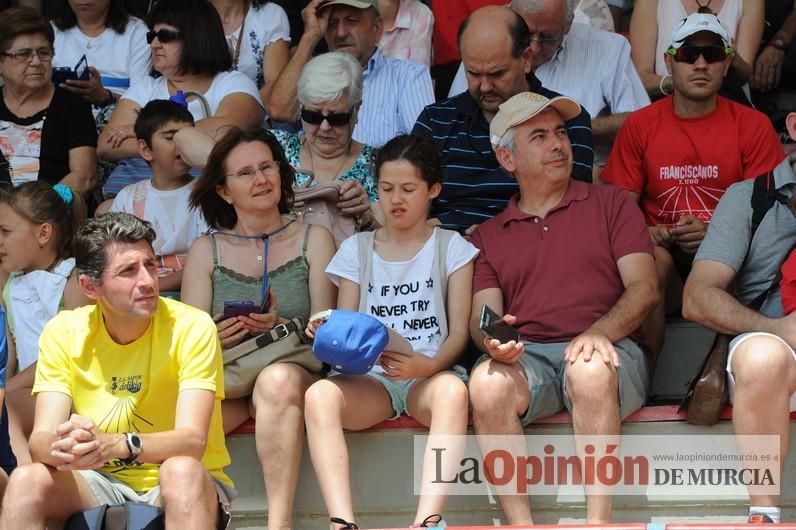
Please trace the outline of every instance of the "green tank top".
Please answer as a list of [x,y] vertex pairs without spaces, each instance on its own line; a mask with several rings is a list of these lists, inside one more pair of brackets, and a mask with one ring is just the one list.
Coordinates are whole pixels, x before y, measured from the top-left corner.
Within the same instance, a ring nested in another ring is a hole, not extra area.
[[[287,319],[298,318],[307,319],[310,313],[309,270],[306,255],[310,224],[305,232],[300,255],[277,268],[267,272],[270,287],[276,296],[279,316]],[[212,274],[213,295],[211,309],[214,315],[223,312],[224,301],[237,300],[252,300],[258,305],[261,301],[261,293],[262,277],[256,278],[238,273],[219,264],[219,248],[214,234],[210,234],[213,251],[214,266]]]

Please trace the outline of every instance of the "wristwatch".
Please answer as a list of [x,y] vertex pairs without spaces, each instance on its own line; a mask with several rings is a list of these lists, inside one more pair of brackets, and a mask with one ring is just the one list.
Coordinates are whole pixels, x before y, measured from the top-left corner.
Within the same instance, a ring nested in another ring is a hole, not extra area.
[[136,433],[129,432],[125,433],[125,438],[128,449],[130,453],[130,456],[126,458],[121,460],[125,465],[129,465],[135,462],[142,451],[142,442],[140,437]]

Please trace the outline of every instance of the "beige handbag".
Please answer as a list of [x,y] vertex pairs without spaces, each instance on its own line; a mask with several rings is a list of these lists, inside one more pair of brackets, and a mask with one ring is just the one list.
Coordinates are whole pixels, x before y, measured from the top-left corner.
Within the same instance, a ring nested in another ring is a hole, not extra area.
[[229,399],[244,397],[251,395],[257,378],[262,370],[273,363],[295,363],[313,373],[321,372],[322,364],[313,353],[312,347],[304,332],[304,323],[297,317],[285,323],[274,327],[271,331],[245,341],[231,348],[223,350],[225,397]]
[[313,179],[310,179],[305,186],[294,186],[294,197],[293,212],[299,222],[324,226],[332,233],[337,247],[345,239],[354,234],[356,230],[356,224],[353,218],[342,214],[341,210],[337,206],[343,181],[336,180],[309,187]]

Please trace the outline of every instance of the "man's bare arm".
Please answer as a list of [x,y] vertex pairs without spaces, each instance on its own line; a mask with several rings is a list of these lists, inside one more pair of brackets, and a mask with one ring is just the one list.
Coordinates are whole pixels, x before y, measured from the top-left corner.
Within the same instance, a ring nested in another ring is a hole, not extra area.
[[274,82],[268,99],[265,103],[269,116],[272,120],[287,122],[294,121],[298,114],[297,85],[302,71],[307,62],[312,58],[313,51],[324,35],[328,24],[329,8],[322,13],[318,13],[319,6],[324,0],[314,0],[302,10],[302,16],[304,23],[304,32],[298,44],[292,51],[291,57],[279,76]]
[[[211,416],[215,401],[215,394],[208,390],[183,390],[179,394],[176,406],[175,429],[163,432],[139,434],[142,445],[142,452],[136,457],[137,461],[149,463],[161,463],[174,456],[189,456],[201,460],[206,447]],[[84,470],[97,469],[113,459],[125,459],[131,456],[124,433],[102,433],[91,419],[73,414],[68,421],[58,426],[51,443],[55,462],[51,463],[62,470]]]
[[598,331],[603,334],[613,343],[619,341],[638,329],[646,316],[659,301],[658,282],[653,255],[645,253],[634,253],[622,257],[617,262],[617,266],[624,285],[625,291],[613,307],[589,328],[594,331]]
[[781,337],[792,346],[796,346],[796,312],[790,316],[778,319],[770,318],[741,304],[727,291],[737,272],[726,264],[712,260],[700,260],[695,263],[685,285],[683,296],[683,313],[684,317],[716,331],[729,334],[736,334],[753,331],[768,332]]
[[184,390],[179,393],[176,407],[175,428],[170,431],[140,435],[142,442],[143,450],[137,459],[142,462],[155,463],[161,463],[170,457],[179,456],[190,456],[200,460],[205,452],[212,413],[215,403],[215,394],[208,390],[197,390]]
[[627,117],[631,114],[629,112],[596,117],[592,119],[592,131],[595,142],[606,144],[611,143]]
[[58,439],[56,428],[69,418],[72,402],[70,396],[57,392],[41,392],[36,397],[34,423],[29,442],[29,447],[32,461],[55,466],[62,464],[63,460],[52,455],[52,443]]

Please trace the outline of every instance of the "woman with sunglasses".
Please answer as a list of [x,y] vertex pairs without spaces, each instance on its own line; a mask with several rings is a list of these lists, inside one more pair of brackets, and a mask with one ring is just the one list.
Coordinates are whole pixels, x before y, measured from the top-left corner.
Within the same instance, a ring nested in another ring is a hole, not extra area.
[[[197,181],[191,195],[191,207],[200,208],[208,224],[217,231],[196,240],[191,247],[183,276],[181,301],[211,313],[216,321],[222,348],[231,347],[252,336],[270,331],[278,324],[294,325],[288,321],[297,318],[307,321],[309,315],[334,305],[337,290],[323,273],[335,251],[334,241],[326,229],[293,221],[288,215],[293,198],[292,188],[294,173],[279,144],[271,134],[259,128],[248,131],[232,128],[213,147],[202,175]],[[263,369],[258,376],[251,397],[224,400],[222,411],[225,433],[230,431],[251,417],[256,419],[256,445],[263,471],[268,502],[268,525],[270,529],[291,528],[293,501],[297,484],[304,436],[303,392],[319,377],[294,363],[275,363]],[[251,300],[259,307],[256,311],[245,315],[224,317],[224,301]],[[263,313],[259,308],[265,297],[269,307]]]
[[97,174],[96,143],[97,137],[90,105],[87,101],[51,83],[54,36],[52,26],[31,7],[14,7],[0,13],[0,75],[4,80],[0,100],[0,149],[8,164],[11,182],[16,186],[28,181],[42,180],[52,184],[65,184],[78,191],[87,191],[95,185]]
[[[154,4],[150,14],[146,39],[150,46],[153,67],[158,77],[148,77],[132,86],[122,97],[107,126],[100,135],[98,143],[98,154],[111,162],[139,156],[133,127],[139,110],[152,99],[179,98],[178,90],[186,96],[188,108],[196,120],[196,126],[213,136],[230,125],[245,128],[261,125],[265,115],[257,88],[251,80],[240,72],[230,71],[232,60],[218,13],[207,0],[161,0]],[[125,185],[148,177],[144,174],[119,184]]]
[[630,24],[631,56],[646,90],[653,100],[672,93],[673,87],[671,76],[667,72],[663,57],[670,44],[669,39],[674,28],[683,19],[692,13],[711,13],[717,16],[730,33],[734,54],[731,68],[722,86],[722,95],[751,106],[748,96],[742,88],[752,75],[754,61],[763,31],[764,15],[763,1],[755,0],[636,0]]
[[351,54],[343,52],[330,52],[316,57],[305,64],[298,82],[297,95],[301,108],[302,132],[291,134],[277,130],[273,131],[283,148],[290,163],[296,170],[296,186],[304,186],[339,180],[345,181],[341,189],[338,205],[342,213],[355,218],[360,227],[370,227],[375,221],[370,203],[377,200],[377,188],[372,166],[373,148],[353,140],[352,135],[362,97],[362,68]]
[[86,80],[66,80],[60,86],[87,99],[97,109],[105,108],[113,104],[127,88],[148,76],[151,68],[151,58],[145,42],[146,26],[142,20],[129,15],[123,0],[97,0],[89,2],[74,0],[55,0],[50,6],[50,14],[55,33],[55,48],[58,52],[53,61],[53,66],[74,68],[84,55],[87,60],[89,76]]

